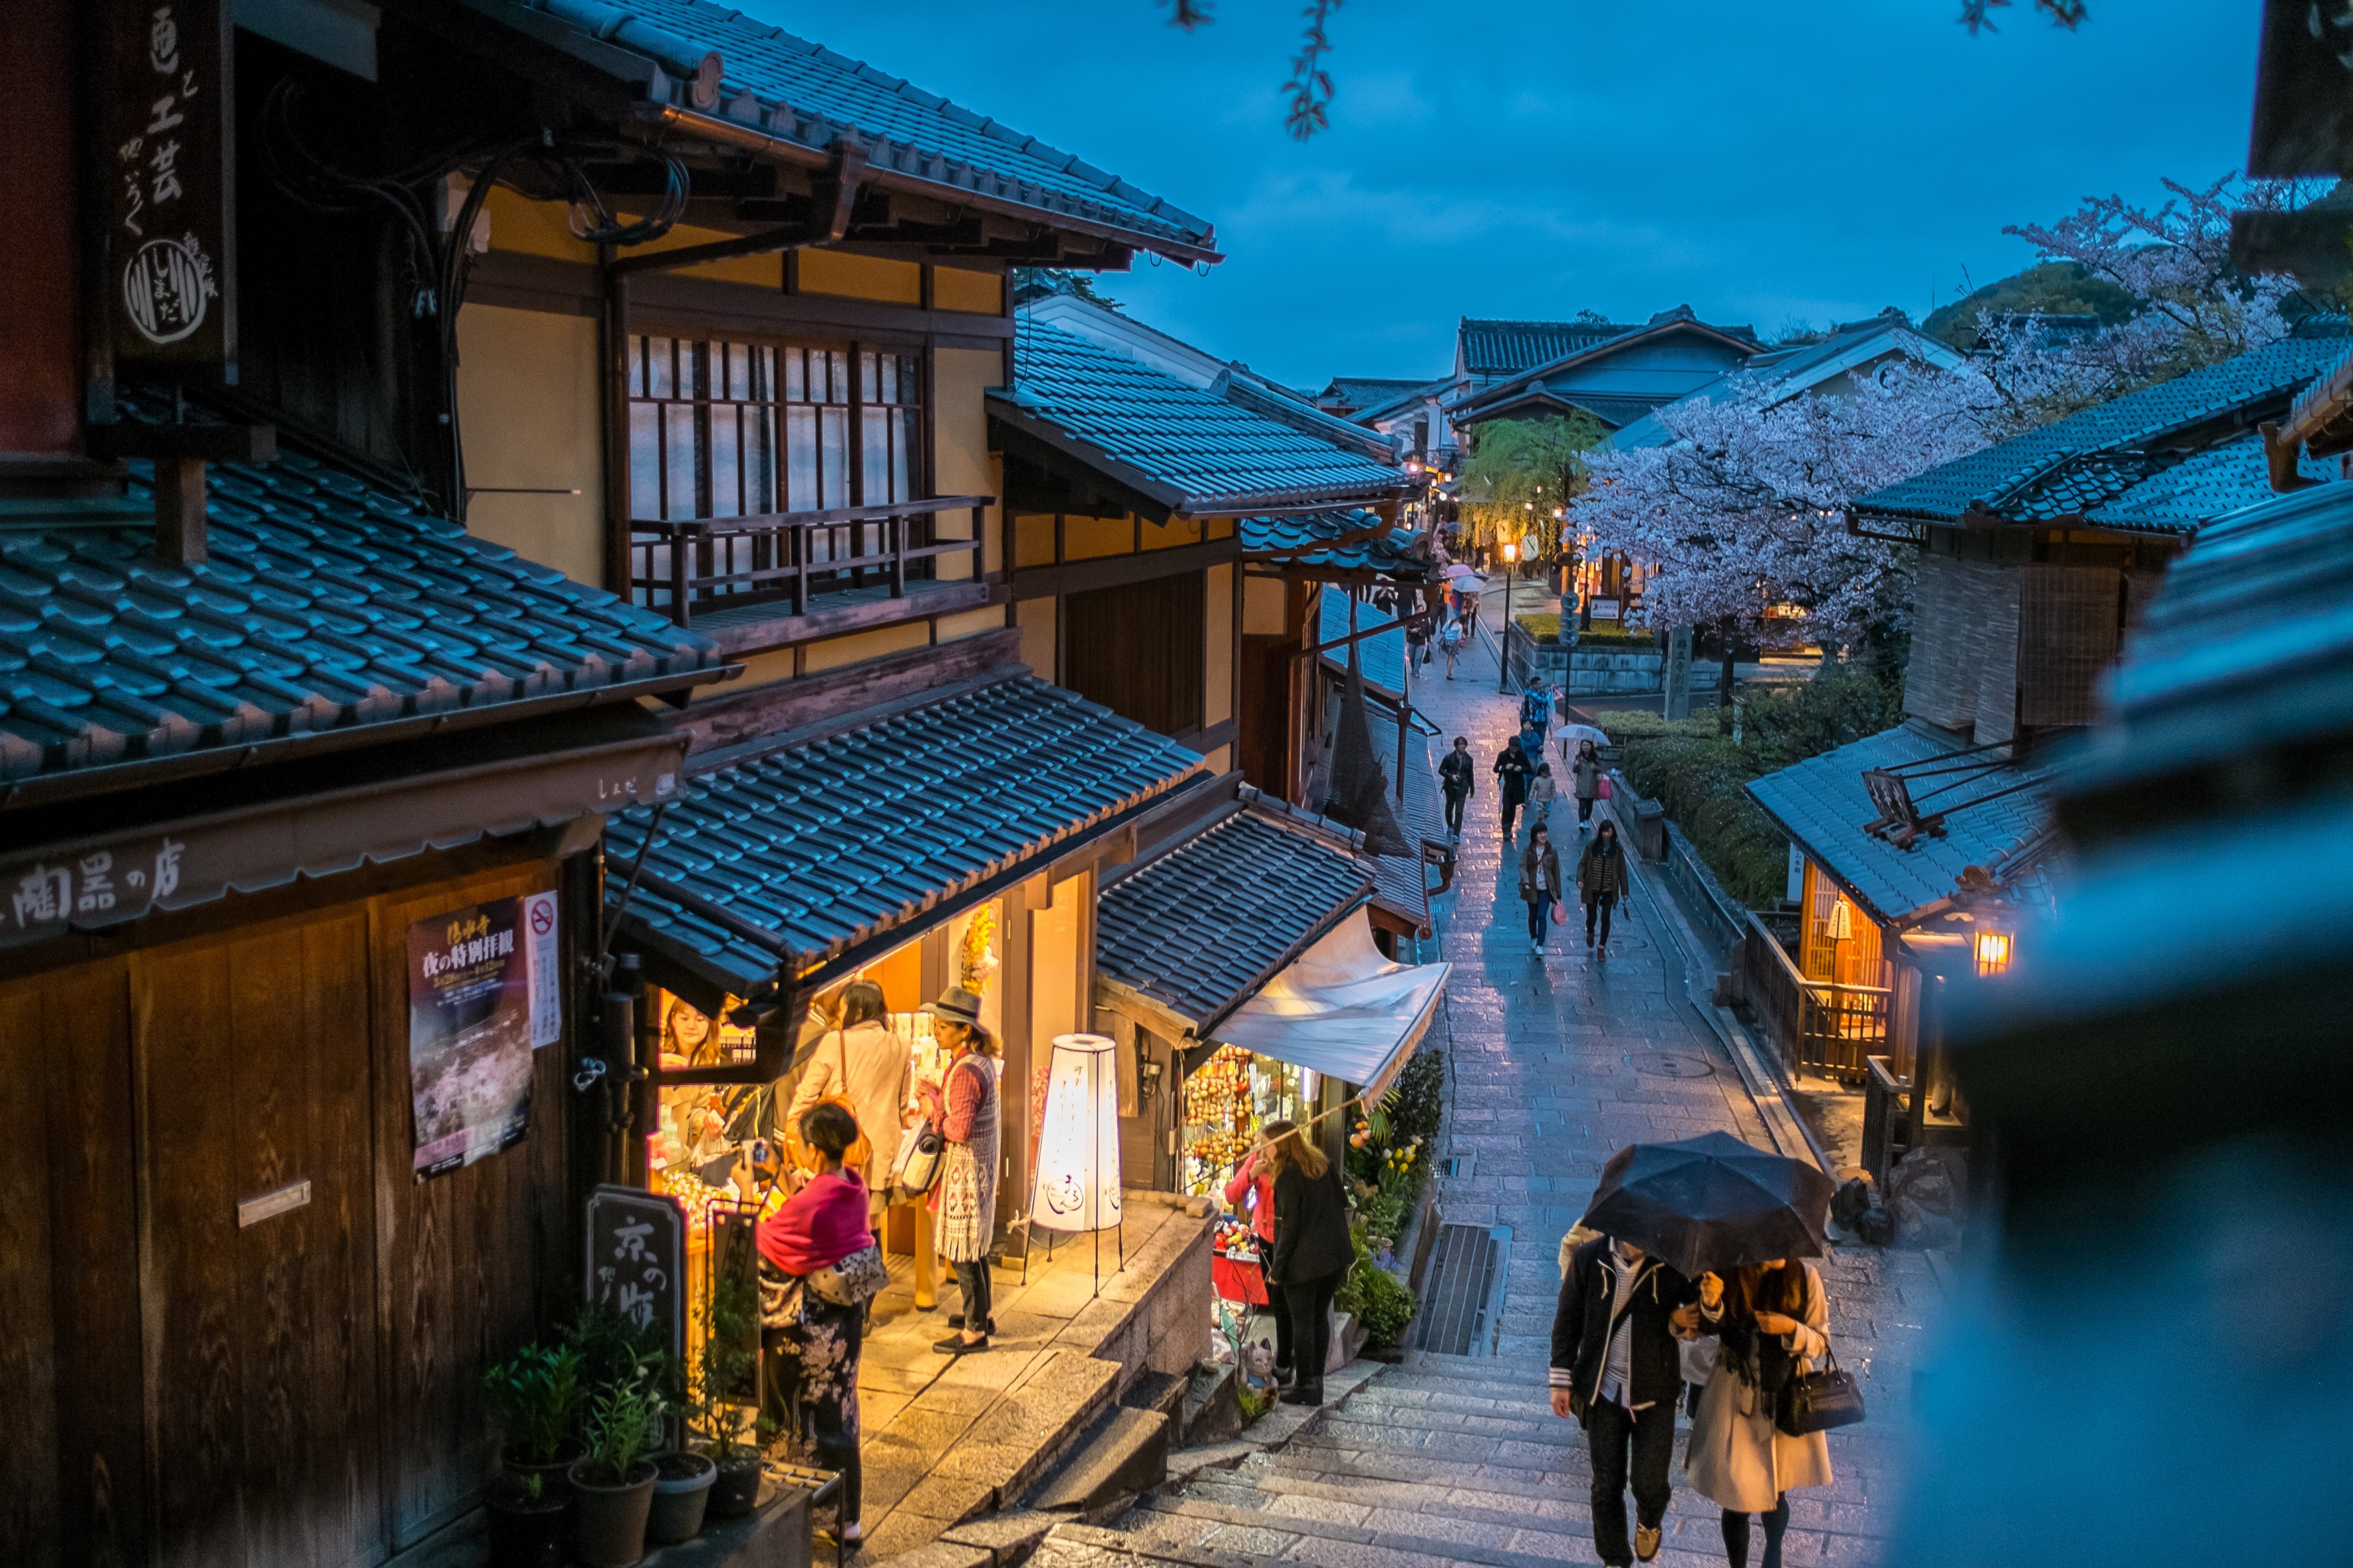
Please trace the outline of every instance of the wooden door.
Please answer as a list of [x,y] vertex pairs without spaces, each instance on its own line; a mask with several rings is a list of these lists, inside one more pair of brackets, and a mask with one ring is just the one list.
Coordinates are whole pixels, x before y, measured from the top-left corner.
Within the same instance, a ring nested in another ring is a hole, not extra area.
[[[381,1483],[366,919],[364,907],[349,907],[132,956],[129,962],[144,1216],[141,1279],[159,1558],[164,1564],[375,1563],[390,1552]],[[308,1202],[241,1225],[240,1204],[308,1181]]]

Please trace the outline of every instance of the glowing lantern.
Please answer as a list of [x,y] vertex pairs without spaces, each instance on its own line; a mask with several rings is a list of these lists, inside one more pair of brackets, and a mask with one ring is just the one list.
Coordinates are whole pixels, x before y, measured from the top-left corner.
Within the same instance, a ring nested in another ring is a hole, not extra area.
[[1989,976],[2005,973],[2011,963],[2013,947],[2012,933],[1989,927],[1979,929],[1974,933],[1973,944],[1976,972],[1979,976]]
[[1117,1226],[1121,1220],[1121,1178],[1115,1042],[1097,1035],[1073,1034],[1055,1037],[1030,1209],[1033,1226],[1070,1233],[1093,1232]]

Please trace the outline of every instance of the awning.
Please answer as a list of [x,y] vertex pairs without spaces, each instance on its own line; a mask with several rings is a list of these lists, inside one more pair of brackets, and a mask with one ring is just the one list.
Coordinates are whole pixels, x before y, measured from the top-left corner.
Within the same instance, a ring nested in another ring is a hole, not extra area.
[[1383,1091],[1415,1049],[1436,1014],[1451,964],[1404,965],[1389,962],[1376,948],[1368,918],[1360,910],[1324,935],[1214,1031],[1216,1040],[1313,1070],[1375,1095]]
[[38,941],[74,929],[97,931],[144,916],[402,858],[671,797],[679,786],[686,738],[635,708],[617,708],[413,746],[388,755],[339,756],[271,771],[269,795],[255,799],[256,783],[235,776],[174,785],[176,814],[121,825],[142,795],[123,795],[10,819],[41,847],[0,857],[0,947]]
[[776,977],[815,984],[1024,879],[1122,826],[1198,773],[1199,755],[1099,705],[1008,665],[945,696],[865,715],[835,732],[787,731],[700,756],[649,844],[651,811],[637,808],[615,817],[607,860],[608,903],[636,880],[621,926],[625,942],[664,967],[664,975],[744,997]]

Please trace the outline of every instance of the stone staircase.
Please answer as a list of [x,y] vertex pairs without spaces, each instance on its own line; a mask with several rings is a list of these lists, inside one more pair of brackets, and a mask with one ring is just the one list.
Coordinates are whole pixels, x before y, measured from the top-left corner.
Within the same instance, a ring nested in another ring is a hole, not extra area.
[[[1588,1464],[1581,1432],[1550,1415],[1542,1362],[1418,1354],[1379,1373],[1275,1448],[1253,1448],[1225,1468],[1198,1468],[1106,1526],[1060,1525],[1029,1559],[1035,1568],[1133,1568],[1151,1562],[1250,1568],[1279,1562],[1339,1568],[1429,1568],[1455,1563],[1525,1568],[1594,1561],[1589,1527]],[[1715,1568],[1723,1560],[1711,1510],[1677,1510],[1661,1563],[1670,1568]]]

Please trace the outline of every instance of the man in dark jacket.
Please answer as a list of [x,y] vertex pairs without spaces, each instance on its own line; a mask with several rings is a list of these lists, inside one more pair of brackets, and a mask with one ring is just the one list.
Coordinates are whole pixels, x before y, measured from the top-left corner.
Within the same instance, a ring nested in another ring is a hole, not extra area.
[[1467,737],[1456,736],[1452,748],[1441,761],[1439,770],[1445,803],[1445,816],[1448,831],[1454,837],[1460,837],[1467,800],[1473,792],[1475,765],[1469,752]]
[[[1637,1559],[1649,1563],[1660,1549],[1661,1525],[1671,1497],[1670,1470],[1676,1405],[1682,1390],[1680,1351],[1671,1314],[1696,1298],[1695,1289],[1679,1273],[1635,1247],[1602,1237],[1585,1243],[1567,1255],[1553,1332],[1550,1374],[1552,1405],[1557,1416],[1580,1419],[1588,1435],[1592,1477],[1590,1496],[1597,1552],[1607,1568],[1626,1568]],[[1635,1538],[1629,1543],[1625,1500],[1630,1476],[1637,1509]]]
[[1518,737],[1508,742],[1497,757],[1491,770],[1501,780],[1502,830],[1506,844],[1514,840],[1518,812],[1525,799],[1528,780],[1533,771],[1533,764],[1522,749]]

